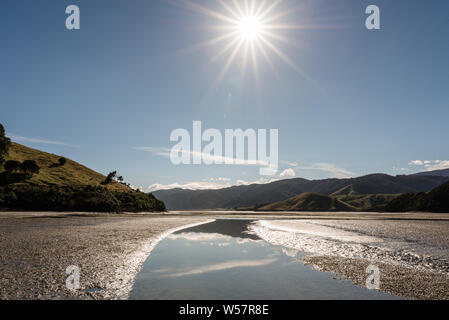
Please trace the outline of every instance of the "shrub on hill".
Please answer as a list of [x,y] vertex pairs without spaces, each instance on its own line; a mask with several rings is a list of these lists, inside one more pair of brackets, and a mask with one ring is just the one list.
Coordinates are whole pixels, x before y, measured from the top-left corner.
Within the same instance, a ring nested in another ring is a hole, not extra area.
[[165,211],[165,207],[164,203],[156,199],[152,194],[111,191],[106,188],[98,186],[70,187],[63,187],[53,186],[49,187],[35,186],[28,186],[9,186],[0,188],[0,207],[17,210],[62,211],[105,212],[158,212]]
[[13,160],[8,160],[10,161],[6,161],[6,162],[4,165],[4,169],[9,173],[15,173],[20,170],[21,170],[21,164],[19,161]]
[[35,174],[39,173],[40,169],[40,168],[34,160],[26,160],[21,164],[21,168],[23,172],[27,175],[31,177],[34,173]]
[[0,124],[0,164],[3,164],[5,160],[5,157],[8,153],[9,149],[11,145],[11,140],[7,137],[5,136],[5,132],[4,128],[2,124]]

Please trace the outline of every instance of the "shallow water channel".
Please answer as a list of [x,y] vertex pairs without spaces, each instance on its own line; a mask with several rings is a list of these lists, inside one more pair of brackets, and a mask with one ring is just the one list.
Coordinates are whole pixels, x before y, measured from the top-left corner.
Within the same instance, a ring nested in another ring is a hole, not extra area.
[[223,299],[248,300],[261,299],[265,300],[288,299],[396,299],[398,298],[382,292],[355,286],[348,281],[340,279],[333,274],[317,271],[301,262],[304,253],[273,245],[252,234],[247,233],[247,228],[251,221],[222,219],[208,224],[182,230],[172,234],[160,242],[154,249],[144,264],[142,270],[138,275],[129,299],[168,299],[172,300]]

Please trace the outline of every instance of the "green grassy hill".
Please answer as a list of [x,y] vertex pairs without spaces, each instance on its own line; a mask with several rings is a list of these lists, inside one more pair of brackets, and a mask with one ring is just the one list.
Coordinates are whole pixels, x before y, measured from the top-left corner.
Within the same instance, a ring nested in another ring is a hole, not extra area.
[[262,206],[257,209],[259,211],[354,211],[358,210],[354,207],[337,199],[328,196],[312,193],[303,193],[301,194],[283,201],[270,204]]
[[9,160],[14,160],[22,163],[26,160],[34,160],[39,168],[39,172],[32,175],[28,175],[23,172],[7,172],[2,164],[0,171],[0,209],[47,211],[127,212],[156,212],[165,211],[165,206],[163,202],[157,199],[151,194],[147,194],[134,190],[128,186],[113,180],[105,185],[106,176],[67,158],[64,164],[59,163],[60,156],[34,149],[12,142],[8,152],[4,157],[5,163]]
[[[14,185],[47,186],[71,187],[80,186],[101,186],[101,183],[105,180],[105,176],[74,161],[67,159],[66,163],[62,166],[58,164],[60,156],[33,149],[16,143],[12,143],[8,155],[4,158],[7,160],[16,160],[22,162],[25,160],[35,160],[40,168],[40,172],[25,180],[12,183]],[[132,189],[117,182],[112,182],[110,185],[103,186],[109,190],[114,191],[128,192]],[[1,165],[0,173],[4,172],[4,167]]]
[[384,211],[387,204],[394,199],[400,195],[398,194],[371,194],[367,195],[347,194],[349,195],[344,195],[332,196],[335,198],[343,202],[356,208],[361,211]]

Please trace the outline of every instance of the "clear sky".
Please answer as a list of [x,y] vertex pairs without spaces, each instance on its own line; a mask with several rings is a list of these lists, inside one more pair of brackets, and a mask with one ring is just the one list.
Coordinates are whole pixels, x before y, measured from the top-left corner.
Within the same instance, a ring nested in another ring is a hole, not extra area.
[[[169,133],[178,128],[192,129],[193,120],[201,120],[204,128],[231,129],[279,129],[279,156],[281,163],[279,174],[262,181],[291,177],[319,178],[353,176],[379,172],[399,175],[449,166],[449,29],[449,2],[445,0],[374,0],[368,1],[346,0],[284,0],[267,14],[281,27],[273,31],[275,48],[283,54],[284,59],[265,45],[268,61],[257,48],[257,76],[254,71],[251,55],[245,70],[243,55],[239,53],[226,72],[222,72],[232,50],[212,59],[234,39],[229,38],[208,46],[199,44],[227,33],[215,26],[228,24],[215,16],[204,14],[210,10],[229,16],[229,12],[216,0],[191,0],[193,5],[181,1],[147,0],[108,0],[82,1],[48,0],[36,1],[2,0],[0,15],[0,120],[13,140],[26,145],[69,157],[103,173],[116,170],[131,184],[145,189],[154,184],[212,187],[261,181],[258,167],[213,165],[175,166],[157,151],[172,147]],[[81,11],[81,29],[69,31],[65,26],[65,7],[71,4],[77,4]],[[367,30],[365,8],[371,4],[379,6],[381,13],[381,30]],[[233,1],[224,1],[232,7]]]

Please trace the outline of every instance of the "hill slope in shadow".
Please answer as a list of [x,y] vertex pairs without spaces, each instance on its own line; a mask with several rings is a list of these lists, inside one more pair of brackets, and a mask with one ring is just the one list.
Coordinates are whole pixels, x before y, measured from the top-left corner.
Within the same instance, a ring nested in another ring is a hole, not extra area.
[[301,194],[283,201],[270,204],[259,207],[256,211],[335,211],[356,211],[356,208],[345,203],[339,200],[328,196],[311,193],[303,193]]

